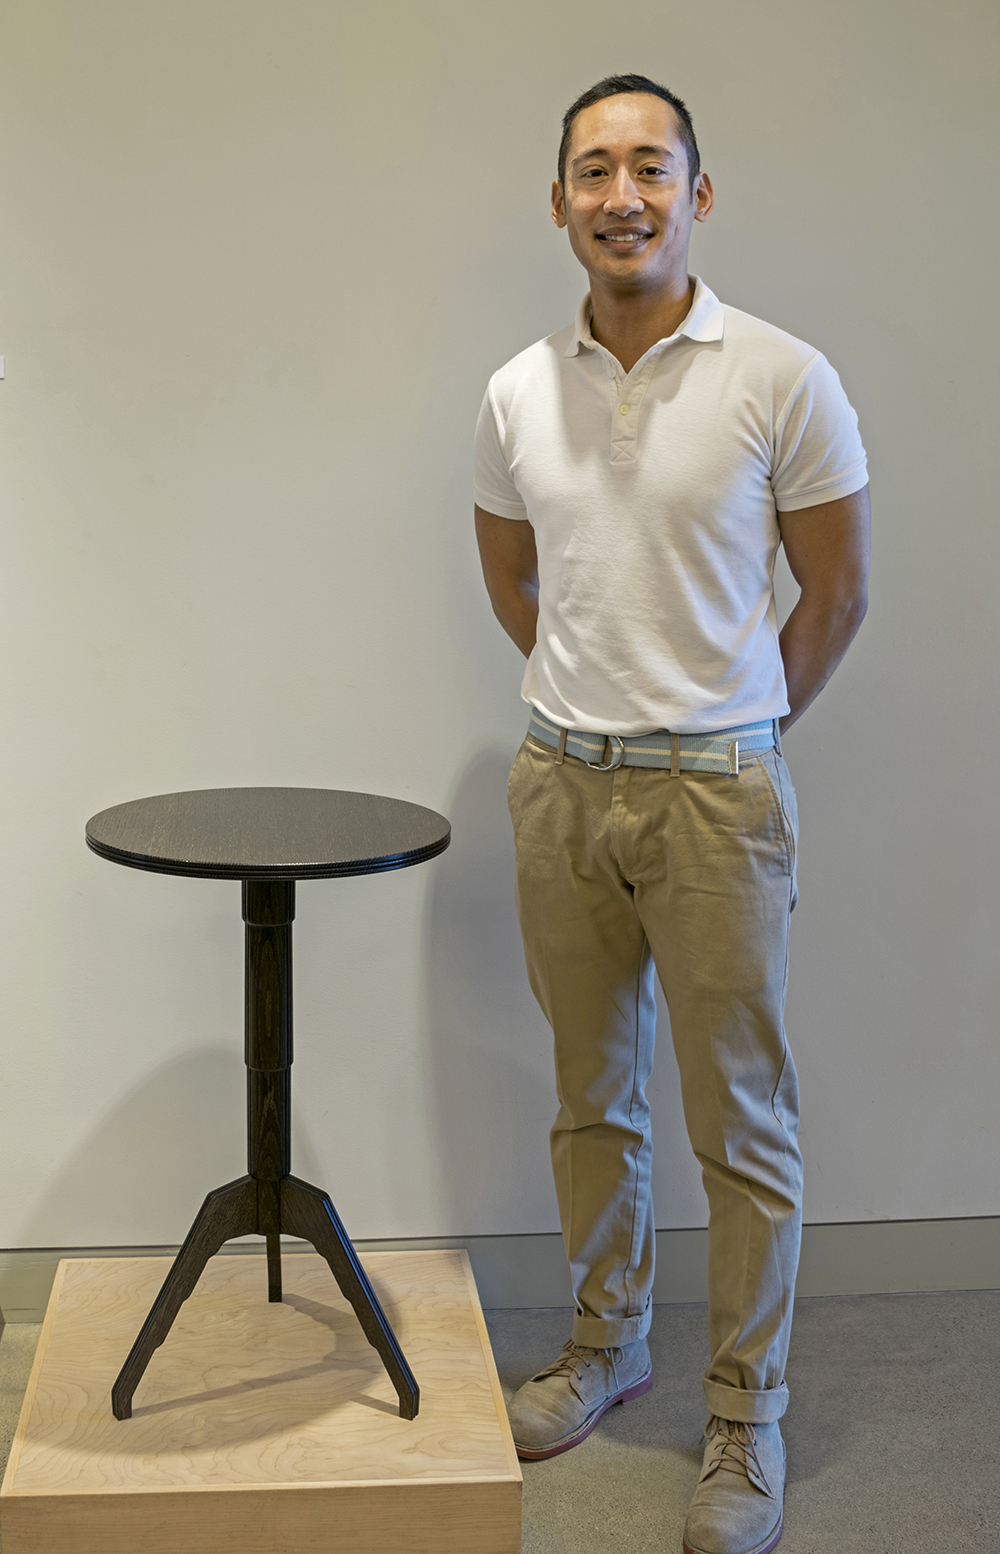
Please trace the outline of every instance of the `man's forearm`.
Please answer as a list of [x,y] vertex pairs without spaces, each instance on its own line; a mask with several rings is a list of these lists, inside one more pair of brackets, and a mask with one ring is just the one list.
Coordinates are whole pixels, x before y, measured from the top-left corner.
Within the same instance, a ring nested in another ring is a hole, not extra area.
[[485,583],[494,613],[506,633],[526,657],[530,655],[536,640],[539,588],[537,554],[533,529],[527,521],[504,519],[477,506],[475,510],[476,531]]
[[832,599],[821,597],[812,599],[803,594],[785,622],[779,640],[791,712],[779,721],[783,733],[797,720],[824,687],[845,655],[865,616],[868,602],[865,596]]
[[538,586],[536,580],[522,582],[499,589],[490,592],[494,613],[504,630],[527,659],[536,642],[538,610]]
[[831,677],[858,630],[866,613],[870,540],[870,503],[867,485],[851,495],[805,509],[779,513],[782,541],[790,570],[801,591],[799,600],[787,619],[779,638],[791,711],[781,721],[782,730],[789,728],[803,713]]

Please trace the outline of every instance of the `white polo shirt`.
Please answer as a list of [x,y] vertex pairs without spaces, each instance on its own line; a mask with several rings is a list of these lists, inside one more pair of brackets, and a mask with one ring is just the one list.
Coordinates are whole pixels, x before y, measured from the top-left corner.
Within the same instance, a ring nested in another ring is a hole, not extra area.
[[590,332],[590,296],[581,305],[575,326],[534,344],[491,378],[477,426],[475,499],[490,514],[532,523],[538,552],[539,614],[537,641],[525,671],[521,695],[550,719],[565,727],[634,736],[660,729],[699,734],[788,712],[771,576],[780,537],[776,514],[842,498],[861,489],[867,482],[866,459],[854,414],[834,370],[818,351],[780,330],[724,304],[698,279],[690,313],[672,336],[653,345],[628,374]]

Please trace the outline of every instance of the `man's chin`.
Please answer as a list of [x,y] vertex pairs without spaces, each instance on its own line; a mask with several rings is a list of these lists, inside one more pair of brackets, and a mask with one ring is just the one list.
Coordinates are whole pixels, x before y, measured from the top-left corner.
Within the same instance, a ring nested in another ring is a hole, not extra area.
[[611,288],[625,291],[658,289],[666,283],[665,278],[660,275],[656,266],[643,260],[652,256],[635,255],[626,260],[602,261],[600,254],[593,264],[586,266],[591,279]]
[[628,270],[640,267],[653,258],[655,253],[653,246],[649,241],[625,246],[614,245],[609,242],[596,240],[592,249],[595,263],[602,265],[609,271]]

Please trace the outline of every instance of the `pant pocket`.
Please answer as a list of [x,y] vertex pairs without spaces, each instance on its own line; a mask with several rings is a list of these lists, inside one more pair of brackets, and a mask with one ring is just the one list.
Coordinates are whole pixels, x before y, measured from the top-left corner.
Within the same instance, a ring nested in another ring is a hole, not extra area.
[[[782,755],[776,752],[768,752],[764,762],[774,792],[775,802],[788,842],[792,883],[791,910],[798,900],[797,874],[798,816],[796,795],[787,765]],[[774,768],[768,771],[769,764]]]
[[767,752],[757,758],[759,767],[765,778],[769,792],[772,814],[782,840],[785,859],[785,871],[790,877],[794,876],[796,859],[795,828],[791,822],[780,794],[781,780],[775,764],[774,752]]
[[525,743],[522,742],[512,764],[509,772],[506,786],[507,804],[512,820],[514,819],[514,808],[516,800],[516,791],[519,772],[519,768],[523,763],[523,759],[525,752]]

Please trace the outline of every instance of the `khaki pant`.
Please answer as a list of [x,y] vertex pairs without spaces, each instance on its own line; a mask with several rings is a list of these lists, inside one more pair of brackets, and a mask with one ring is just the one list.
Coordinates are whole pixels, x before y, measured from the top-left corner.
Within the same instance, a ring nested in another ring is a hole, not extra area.
[[796,805],[785,762],[775,751],[741,758],[738,777],[626,767],[600,773],[569,755],[559,764],[555,752],[529,735],[514,761],[508,791],[517,851],[517,904],[531,986],[553,1030],[559,1110],[550,1136],[553,1168],[576,1309],[573,1338],[588,1347],[610,1347],[640,1338],[650,1326],[655,1227],[650,1190],[652,1150],[646,1088],[653,1062],[655,1013],[652,977],[655,965],[668,1005],[689,1137],[702,1171],[710,1209],[710,1365],[704,1380],[710,1411],[728,1419],[766,1423],[781,1417],[788,1400],[784,1377],[800,1238],[801,1158],[797,1145],[798,1082],[783,1028],[789,915],[795,903]]

